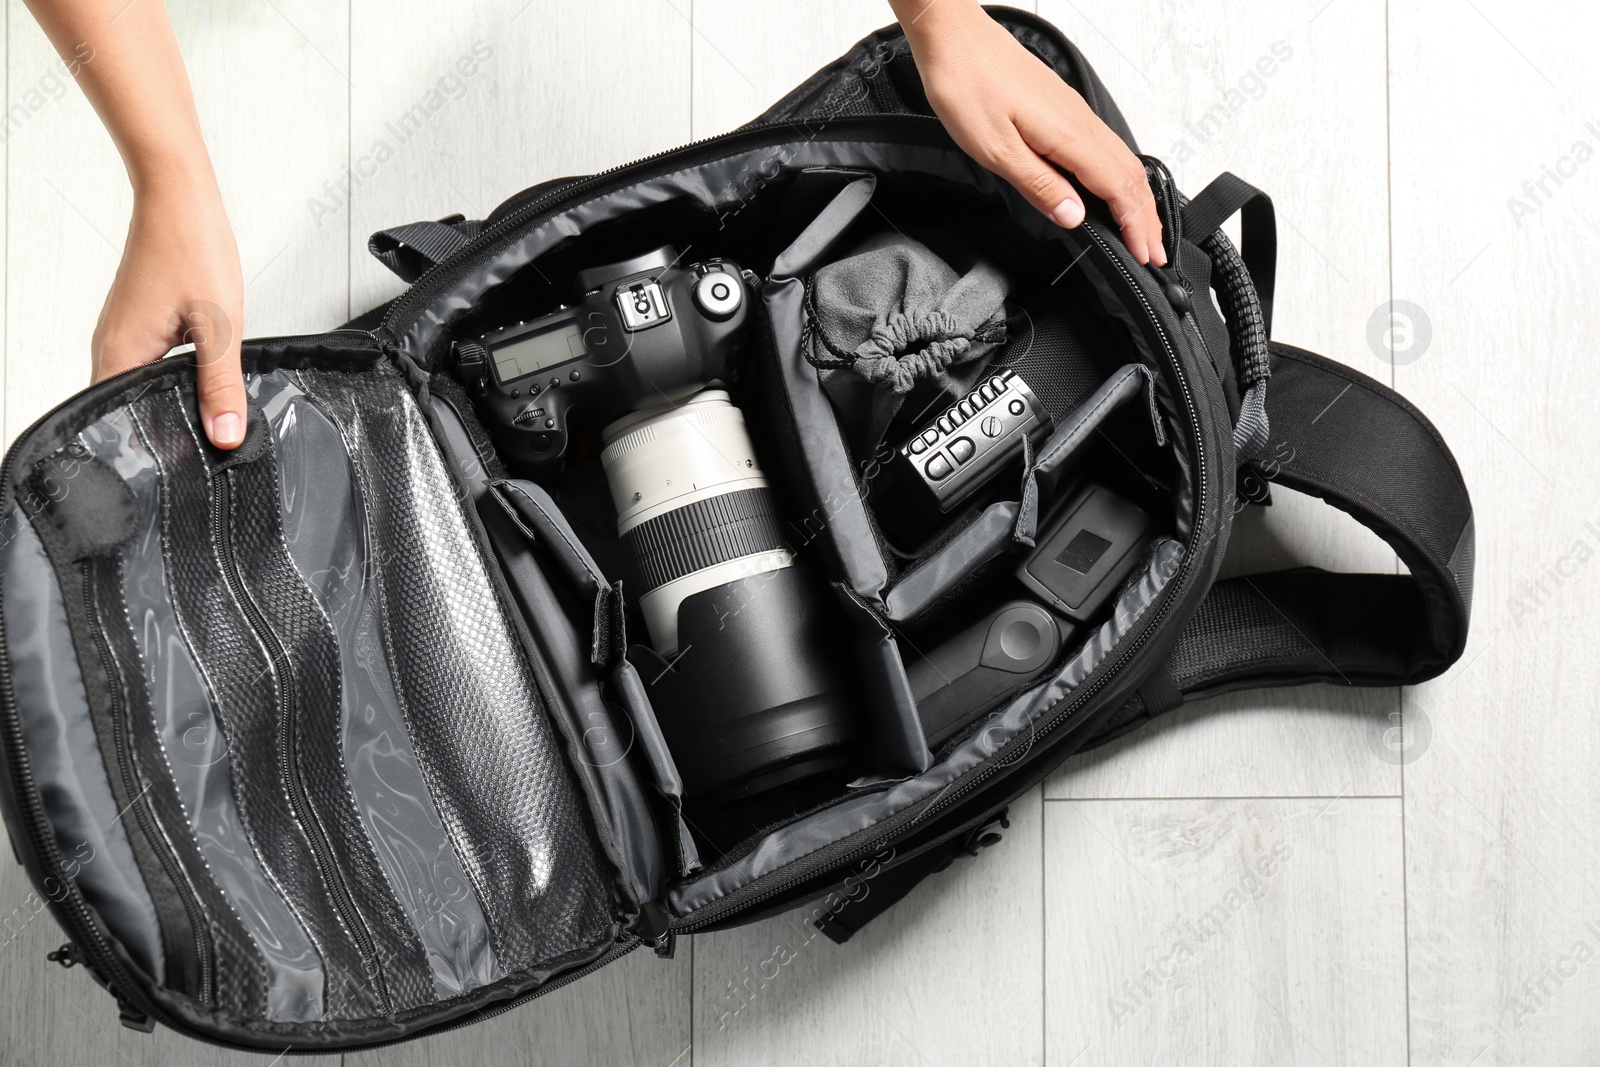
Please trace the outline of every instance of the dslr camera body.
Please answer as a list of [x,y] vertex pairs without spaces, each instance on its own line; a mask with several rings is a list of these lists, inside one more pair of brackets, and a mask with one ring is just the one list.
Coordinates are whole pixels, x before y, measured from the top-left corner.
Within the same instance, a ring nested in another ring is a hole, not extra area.
[[680,266],[678,252],[664,245],[642,256],[581,271],[576,278],[583,300],[570,307],[487,334],[478,342],[458,342],[456,352],[458,375],[473,394],[503,456],[539,471],[556,466],[567,450],[571,412],[582,407],[606,419],[654,402],[676,401],[725,375],[745,319],[753,281],[735,264],[718,259]]

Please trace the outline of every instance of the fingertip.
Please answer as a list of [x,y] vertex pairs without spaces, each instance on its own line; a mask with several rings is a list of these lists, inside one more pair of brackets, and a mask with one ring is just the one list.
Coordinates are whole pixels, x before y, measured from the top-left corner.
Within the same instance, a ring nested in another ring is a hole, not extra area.
[[238,412],[224,411],[204,418],[207,437],[216,447],[227,450],[237,448],[243,441],[245,433],[245,422]]
[[1067,229],[1071,229],[1081,225],[1085,218],[1085,209],[1082,203],[1074,196],[1069,196],[1049,212],[1049,217],[1060,226]]
[[1158,237],[1157,240],[1150,246],[1151,262],[1158,267],[1167,267],[1168,261],[1163,244]]

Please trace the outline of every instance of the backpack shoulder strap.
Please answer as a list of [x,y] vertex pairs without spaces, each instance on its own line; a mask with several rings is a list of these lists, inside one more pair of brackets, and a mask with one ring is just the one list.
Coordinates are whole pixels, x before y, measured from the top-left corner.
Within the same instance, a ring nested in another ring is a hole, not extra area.
[[1241,482],[1258,477],[1317,497],[1355,517],[1393,547],[1410,574],[1343,574],[1309,567],[1217,581],[1180,634],[1164,664],[1128,703],[1111,716],[1086,748],[1101,744],[1186,701],[1246,688],[1325,682],[1341,685],[1392,686],[1417,683],[1437,676],[1461,656],[1468,632],[1474,564],[1474,519],[1469,496],[1456,462],[1436,429],[1416,408],[1388,387],[1346,366],[1298,348],[1274,343],[1272,389],[1268,402],[1274,444],[1260,471],[1241,470]]

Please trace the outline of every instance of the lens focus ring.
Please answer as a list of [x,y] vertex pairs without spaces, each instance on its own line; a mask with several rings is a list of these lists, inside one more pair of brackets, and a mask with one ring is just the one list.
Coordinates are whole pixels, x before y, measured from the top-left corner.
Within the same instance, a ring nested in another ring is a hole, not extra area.
[[641,595],[679,578],[732,559],[786,548],[772,495],[767,488],[753,488],[701,499],[633,527],[623,537],[628,558],[633,562]]

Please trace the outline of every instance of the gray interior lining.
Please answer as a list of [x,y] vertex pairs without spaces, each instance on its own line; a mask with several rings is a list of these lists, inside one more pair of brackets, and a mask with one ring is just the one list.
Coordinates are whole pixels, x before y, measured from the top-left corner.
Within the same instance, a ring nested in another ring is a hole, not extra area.
[[123,549],[124,591],[163,753],[204,859],[267,963],[266,1015],[277,1022],[322,1018],[324,974],[321,959],[300,922],[262,870],[235,806],[226,738],[171,603],[162,544],[159,471],[126,408],[117,409],[87,428],[81,435],[92,451],[126,481],[139,503],[141,516],[138,533]]
[[[1064,244],[1065,261],[1081,266],[1100,298],[1101,307],[1128,327],[1128,337],[1147,367],[1164,366],[1151,347],[1147,324],[1136,322],[1125,304],[1126,296],[1088,252],[1091,239],[1078,231],[1063,231],[1033,209],[1010,187],[957,150],[944,147],[828,139],[825,132],[809,140],[746,151],[656,177],[572,205],[505,241],[415,317],[398,340],[401,347],[424,365],[449,337],[451,323],[475,309],[487,294],[558,243],[576,237],[596,225],[668,201],[684,199],[704,206],[709,215],[736,208],[749,191],[738,179],[753,172],[772,177],[819,167],[886,173],[909,172],[966,186],[1005,205],[1010,223],[1032,237]],[[1174,573],[1194,523],[1193,472],[1185,449],[1173,448],[1178,476],[1174,488],[1175,541],[1164,543],[1145,573],[1125,590],[1115,617],[1099,629],[1053,680],[1018,698],[994,719],[1002,726],[981,731],[934,768],[885,792],[848,801],[780,829],[731,866],[671,892],[671,909],[681,915],[822,845],[875,822],[925,796],[982,759],[1013,716],[1024,726],[1063,696],[1102,656]],[[860,518],[853,533],[839,537],[849,583],[870,602],[880,601],[888,578],[853,484],[837,486],[832,523]],[[767,286],[774,332],[799,330],[800,283],[781,282]],[[1181,419],[1178,402],[1164,376],[1153,378],[1156,396],[1169,418]],[[778,349],[797,351],[798,337],[778,336]],[[817,424],[803,411],[794,412],[801,432]],[[819,486],[822,506],[829,507],[829,494]],[[822,425],[837,434],[828,411]]]
[[67,869],[83,895],[135,961],[158,982],[165,980],[165,966],[154,904],[142,880],[102,762],[69,627],[66,608],[41,540],[20,508],[13,508],[3,554],[4,618],[13,685],[35,782]]
[[947,758],[922,774],[878,792],[848,800],[789,824],[767,835],[752,851],[726,867],[672,889],[666,901],[672,914],[683,917],[764,875],[769,874],[825,846],[877,824],[897,812],[931,796],[993,756],[1001,747],[1027,730],[1044,712],[1069,696],[1131,628],[1176,573],[1185,548],[1169,538],[1157,543],[1144,569],[1122,590],[1111,618],[1101,625],[1049,681],[1025,692],[997,711],[982,729],[956,747]]
[[490,944],[488,926],[423,779],[399,709],[382,642],[371,586],[382,577],[373,560],[373,544],[339,431],[284,372],[251,377],[249,391],[266,416],[278,465],[284,533],[289,554],[326,614],[337,636],[340,663],[343,758],[351,792],[382,868],[426,952],[436,994],[441,1000],[503,977]]

